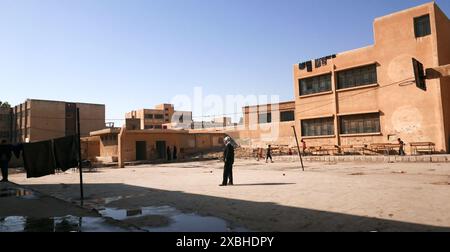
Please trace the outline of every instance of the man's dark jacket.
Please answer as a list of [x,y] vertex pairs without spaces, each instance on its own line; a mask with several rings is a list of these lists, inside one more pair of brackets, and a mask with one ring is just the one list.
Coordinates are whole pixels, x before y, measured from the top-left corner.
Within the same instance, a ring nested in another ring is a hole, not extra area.
[[225,163],[229,164],[233,164],[234,162],[234,148],[232,144],[230,143],[228,144],[227,144],[225,149],[224,152],[224,159]]

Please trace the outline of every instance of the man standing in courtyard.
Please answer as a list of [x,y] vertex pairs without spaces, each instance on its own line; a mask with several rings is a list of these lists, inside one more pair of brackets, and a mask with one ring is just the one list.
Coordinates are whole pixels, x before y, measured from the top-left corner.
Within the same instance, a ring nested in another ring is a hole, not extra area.
[[224,167],[223,180],[221,186],[233,185],[233,176],[232,172],[234,161],[234,147],[232,143],[231,138],[228,136],[224,138],[225,149],[224,152]]
[[5,140],[2,140],[1,144],[0,145],[0,164],[1,168],[2,178],[1,182],[8,182],[8,165],[10,160],[12,156],[12,146],[8,144],[7,145]]
[[398,142],[400,146],[399,149],[399,154],[400,156],[404,156],[406,155],[404,151],[404,145],[405,145],[403,141],[402,142],[401,138],[398,138]]

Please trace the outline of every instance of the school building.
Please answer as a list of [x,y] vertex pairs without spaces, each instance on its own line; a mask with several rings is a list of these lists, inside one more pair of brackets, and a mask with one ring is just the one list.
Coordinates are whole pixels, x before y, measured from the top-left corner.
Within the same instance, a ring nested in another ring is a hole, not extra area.
[[76,134],[76,129],[77,107],[80,111],[80,133],[82,137],[89,136],[90,132],[105,128],[105,105],[98,104],[78,103],[59,101],[42,100],[32,99],[28,99],[23,103],[12,108],[11,119],[11,142],[13,143],[42,141]]
[[414,59],[422,63],[425,68],[434,68],[450,64],[450,21],[435,3],[428,3],[375,19],[373,24],[374,34],[374,44],[369,46],[301,63],[294,66],[295,124],[299,137],[304,139],[309,146],[350,146],[395,143],[399,137],[408,144],[413,143],[434,144],[436,152],[450,152],[450,77],[428,76],[423,86],[416,86],[412,60]]

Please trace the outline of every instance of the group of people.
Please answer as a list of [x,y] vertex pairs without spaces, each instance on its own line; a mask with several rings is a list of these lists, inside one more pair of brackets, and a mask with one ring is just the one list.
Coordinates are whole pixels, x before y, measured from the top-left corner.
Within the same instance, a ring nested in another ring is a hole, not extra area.
[[172,152],[170,146],[168,146],[166,151],[167,155],[166,154],[167,161],[176,160],[178,159],[177,152],[177,147],[175,146],[174,145],[173,150]]

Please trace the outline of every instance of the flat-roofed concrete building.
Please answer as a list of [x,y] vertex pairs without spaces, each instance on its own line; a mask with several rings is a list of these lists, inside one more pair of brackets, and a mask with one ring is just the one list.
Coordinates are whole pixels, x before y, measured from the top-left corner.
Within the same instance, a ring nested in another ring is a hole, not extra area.
[[32,142],[52,139],[69,135],[76,134],[76,116],[77,108],[80,108],[80,132],[82,137],[89,136],[90,132],[105,128],[105,105],[99,104],[75,103],[60,101],[55,101],[31,99],[27,99],[24,103],[18,105],[12,108],[12,143],[25,142]]
[[134,129],[148,130],[159,129],[167,129],[167,124],[177,124],[177,126],[172,126],[175,127],[186,125],[190,126],[192,119],[192,112],[188,111],[175,111],[173,104],[161,104],[152,109],[144,109],[134,110],[130,112],[126,113],[125,117],[129,123],[129,128],[132,127],[136,127],[137,120],[128,120],[128,119],[139,119],[139,127]]
[[417,59],[428,69],[450,64],[450,21],[434,2],[416,7],[375,19],[373,26],[374,32],[374,44],[369,46],[294,65],[295,123],[297,130],[306,141],[309,146],[334,145],[338,146],[384,143],[396,143],[399,137],[407,143],[418,142],[435,144],[437,152],[448,152],[450,141],[450,77],[443,77],[426,80],[426,89],[420,89],[415,85],[412,58]]

